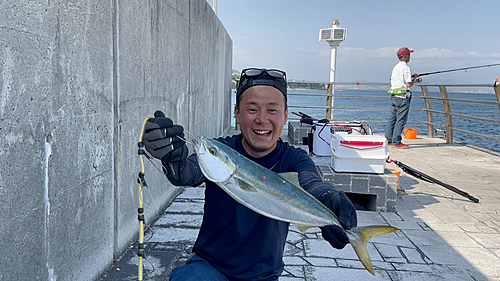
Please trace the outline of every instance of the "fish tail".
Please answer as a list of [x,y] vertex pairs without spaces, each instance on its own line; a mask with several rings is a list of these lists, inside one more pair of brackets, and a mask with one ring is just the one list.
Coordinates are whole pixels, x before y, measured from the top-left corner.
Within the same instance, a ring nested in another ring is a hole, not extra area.
[[379,236],[388,234],[396,231],[400,229],[390,226],[364,226],[362,227],[354,227],[346,231],[347,235],[352,246],[358,257],[365,268],[373,275],[375,275],[372,263],[366,247],[369,239]]

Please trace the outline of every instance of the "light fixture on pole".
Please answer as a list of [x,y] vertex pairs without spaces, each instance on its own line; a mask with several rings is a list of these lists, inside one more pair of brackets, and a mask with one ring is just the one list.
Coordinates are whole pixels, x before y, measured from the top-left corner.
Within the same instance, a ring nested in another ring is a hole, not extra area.
[[216,15],[218,15],[217,2],[217,0],[213,0],[213,5],[212,6],[214,11]]
[[335,76],[336,61],[337,53],[337,48],[340,44],[340,43],[346,39],[346,29],[338,27],[339,23],[339,19],[334,19],[332,22],[332,27],[327,29],[320,29],[319,37],[319,41],[324,41],[328,42],[331,48],[331,58],[330,79],[331,87],[330,85],[328,91],[327,106],[327,119],[333,120],[333,101]]

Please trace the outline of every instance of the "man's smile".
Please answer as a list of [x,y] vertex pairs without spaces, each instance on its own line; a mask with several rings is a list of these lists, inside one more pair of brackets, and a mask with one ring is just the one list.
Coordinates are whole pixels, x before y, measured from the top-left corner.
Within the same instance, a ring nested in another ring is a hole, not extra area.
[[258,135],[268,135],[272,133],[273,132],[269,130],[263,131],[265,130],[254,130],[253,132]]

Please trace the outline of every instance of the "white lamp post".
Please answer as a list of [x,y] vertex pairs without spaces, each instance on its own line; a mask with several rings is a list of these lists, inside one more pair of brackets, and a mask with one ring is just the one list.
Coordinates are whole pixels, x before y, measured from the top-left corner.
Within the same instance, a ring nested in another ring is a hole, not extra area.
[[213,0],[213,5],[212,6],[214,11],[217,16],[218,13],[217,4],[217,0]]
[[[334,92],[335,72],[336,66],[337,48],[341,42],[345,40],[346,36],[346,29],[338,27],[339,23],[339,19],[334,19],[332,22],[332,27],[327,29],[320,29],[319,37],[319,41],[324,41],[328,42],[331,48],[331,61],[330,78],[331,86],[330,86],[327,94],[332,95],[327,98],[327,107],[333,107],[334,100],[333,98]],[[327,111],[327,119],[333,120],[333,110],[329,108]]]

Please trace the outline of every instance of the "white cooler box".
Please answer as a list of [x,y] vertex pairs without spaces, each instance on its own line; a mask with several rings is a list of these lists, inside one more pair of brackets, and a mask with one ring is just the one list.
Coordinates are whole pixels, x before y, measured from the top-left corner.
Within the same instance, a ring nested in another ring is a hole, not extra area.
[[384,172],[386,162],[389,152],[385,137],[373,135],[354,135],[332,134],[331,139],[332,161],[332,168],[337,172],[348,172],[371,173],[376,173],[380,174]]

